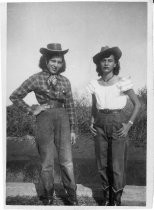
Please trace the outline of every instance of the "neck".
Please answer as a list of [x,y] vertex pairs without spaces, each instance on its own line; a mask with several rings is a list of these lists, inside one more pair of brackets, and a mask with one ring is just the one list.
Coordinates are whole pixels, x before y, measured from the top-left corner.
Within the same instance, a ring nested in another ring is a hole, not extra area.
[[102,75],[102,78],[104,82],[106,82],[112,79],[114,76],[113,72],[110,72],[112,73]]

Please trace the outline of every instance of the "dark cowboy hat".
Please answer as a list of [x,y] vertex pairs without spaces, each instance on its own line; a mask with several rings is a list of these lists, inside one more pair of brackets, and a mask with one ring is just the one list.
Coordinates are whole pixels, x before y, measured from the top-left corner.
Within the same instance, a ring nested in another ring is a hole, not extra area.
[[65,54],[68,52],[68,48],[67,50],[62,50],[61,44],[57,43],[50,43],[52,44],[48,44],[47,47],[48,48],[40,48],[40,53],[44,55],[47,55],[60,54],[64,55]]
[[96,54],[93,58],[93,61],[96,65],[100,60],[101,59],[112,54],[119,60],[122,54],[121,50],[117,47],[113,47],[111,48],[107,46],[103,47],[102,47],[100,52]]

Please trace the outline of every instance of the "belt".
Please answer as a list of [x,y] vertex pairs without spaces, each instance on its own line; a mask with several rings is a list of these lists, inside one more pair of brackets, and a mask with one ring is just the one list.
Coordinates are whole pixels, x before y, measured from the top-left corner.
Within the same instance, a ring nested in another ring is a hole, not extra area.
[[50,109],[55,108],[64,108],[64,103],[60,102],[56,100],[52,101],[48,101],[47,103],[44,104],[49,106],[49,109],[52,108]]
[[116,113],[120,113],[121,111],[121,109],[117,109],[113,110],[109,109],[102,109],[98,110],[98,112],[106,114],[111,114],[114,113],[112,114]]

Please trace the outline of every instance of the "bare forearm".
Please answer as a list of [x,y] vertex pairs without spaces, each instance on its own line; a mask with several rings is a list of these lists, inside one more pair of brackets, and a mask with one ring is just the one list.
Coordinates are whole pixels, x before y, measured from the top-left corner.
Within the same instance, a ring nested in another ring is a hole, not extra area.
[[134,106],[134,109],[132,114],[129,120],[129,121],[133,123],[135,120],[139,112],[141,106],[140,101],[139,101],[137,96],[134,92],[133,90],[129,90],[128,92],[127,90],[127,94],[131,100]]
[[138,105],[137,103],[134,107],[133,113],[132,114],[129,120],[129,121],[134,122],[139,112],[141,106],[140,103]]
[[93,124],[95,120],[97,113],[96,103],[96,99],[94,95],[92,95],[92,102],[91,115],[91,124]]
[[91,113],[91,123],[94,123],[94,121],[96,117],[97,110],[92,106]]

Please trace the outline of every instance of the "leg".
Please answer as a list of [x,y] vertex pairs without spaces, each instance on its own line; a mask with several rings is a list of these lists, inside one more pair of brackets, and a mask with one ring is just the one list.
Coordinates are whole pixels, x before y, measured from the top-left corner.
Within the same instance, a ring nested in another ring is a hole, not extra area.
[[98,171],[101,177],[102,181],[102,186],[104,190],[108,188],[109,187],[108,172],[108,141],[106,136],[105,135],[104,131],[100,127],[96,127],[97,133],[97,135],[95,137],[95,149],[96,161],[98,169]]
[[125,172],[126,152],[127,143],[126,141],[121,139],[122,140],[113,141],[112,144],[112,161],[113,177],[113,187],[114,191],[117,191],[123,189],[125,185]]
[[55,133],[55,144],[57,149],[59,160],[61,172],[62,180],[64,187],[66,189],[68,196],[69,194],[70,201],[72,205],[77,205],[76,190],[77,189],[75,181],[73,163],[72,156],[72,152],[70,134],[70,129],[69,120],[67,115],[65,112],[61,112],[61,118],[60,116],[58,120],[57,118]]
[[113,192],[112,192],[114,196],[114,201],[115,205],[120,205],[121,203],[121,198],[124,186],[125,186],[125,176],[126,170],[125,172],[126,166],[127,157],[126,159],[127,143],[127,138],[120,138],[122,139],[113,140],[112,143],[112,161],[113,179],[113,183],[112,188]]
[[95,138],[95,151],[96,159],[98,170],[99,173],[101,177],[103,190],[102,195],[103,201],[102,205],[108,206],[109,204],[109,182],[108,177],[109,173],[108,158],[108,140],[103,129],[99,127],[95,127],[97,131],[97,134]]
[[53,131],[53,127],[51,123],[53,121],[51,121],[49,113],[45,112],[42,112],[37,118],[37,123],[36,121],[37,127],[36,138],[39,155],[40,155],[41,165],[42,166],[40,176],[39,182],[40,192],[40,198],[44,198],[50,200],[52,200],[54,184],[53,171],[54,173],[54,150]]

